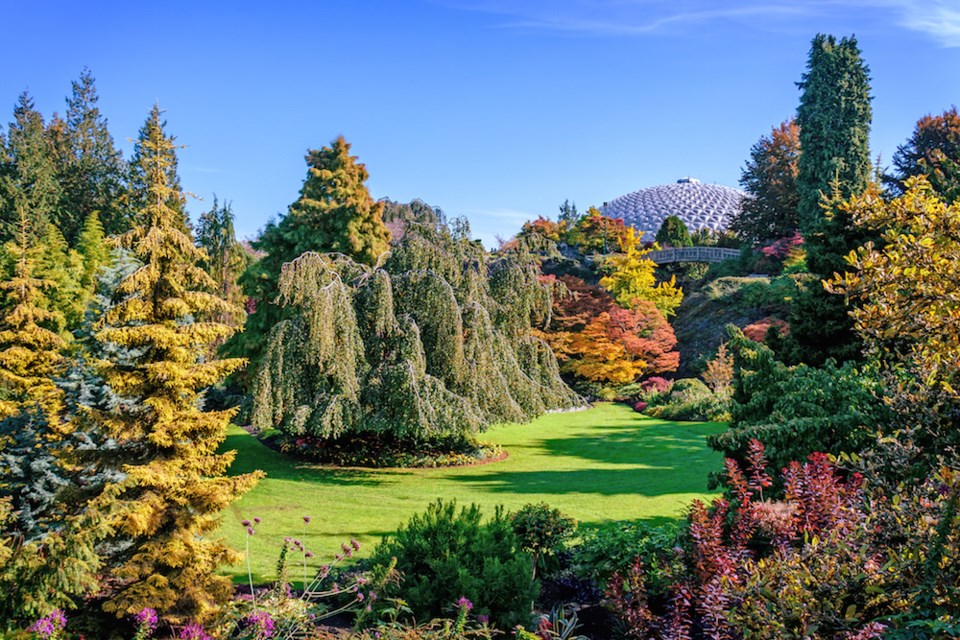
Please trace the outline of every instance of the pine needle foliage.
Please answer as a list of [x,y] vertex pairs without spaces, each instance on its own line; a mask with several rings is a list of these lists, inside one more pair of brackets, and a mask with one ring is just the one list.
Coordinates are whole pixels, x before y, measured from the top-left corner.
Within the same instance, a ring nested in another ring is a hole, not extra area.
[[536,259],[531,255],[512,253],[489,257],[479,243],[469,240],[469,227],[456,220],[451,228],[412,224],[385,263],[370,267],[338,254],[307,253],[285,266],[279,281],[280,302],[291,314],[274,329],[255,387],[254,423],[261,428],[276,428],[290,435],[306,435],[333,440],[350,438],[351,434],[374,433],[399,443],[464,443],[491,422],[528,420],[548,410],[579,405],[580,399],[561,382],[557,364],[547,344],[529,334],[533,325],[549,321],[551,299],[549,289],[540,283]]
[[215,574],[218,566],[238,560],[237,554],[221,540],[207,537],[217,529],[219,512],[256,483],[259,473],[225,477],[234,453],[216,453],[235,410],[203,411],[202,391],[245,365],[242,359],[207,360],[203,357],[213,343],[232,335],[234,328],[206,319],[232,311],[229,304],[211,292],[217,285],[199,265],[206,257],[183,228],[181,210],[170,204],[183,201],[183,194],[169,181],[175,158],[173,141],[163,133],[159,109],[154,108],[143,130],[148,133],[139,144],[140,165],[147,195],[145,207],[138,213],[139,224],[119,239],[143,265],[118,283],[115,304],[107,310],[96,334],[97,341],[128,349],[129,358],[99,361],[98,371],[113,392],[124,399],[113,411],[90,407],[86,415],[106,436],[117,439],[124,451],[124,479],[107,487],[94,503],[105,510],[117,543],[109,560],[113,577],[121,582],[104,607],[122,617],[152,606],[172,621],[210,616],[232,591],[229,579]]

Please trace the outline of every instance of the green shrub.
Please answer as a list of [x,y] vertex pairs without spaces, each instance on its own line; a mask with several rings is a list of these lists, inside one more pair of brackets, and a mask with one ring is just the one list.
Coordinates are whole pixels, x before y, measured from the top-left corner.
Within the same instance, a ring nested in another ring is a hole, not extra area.
[[384,539],[375,551],[372,560],[373,566],[389,564],[396,557],[396,568],[403,578],[395,593],[387,593],[403,598],[418,619],[425,620],[448,614],[459,598],[466,598],[474,604],[474,614],[489,616],[491,622],[503,628],[529,623],[531,603],[537,595],[538,587],[531,574],[532,557],[521,549],[521,542],[502,508],[497,508],[492,518],[483,523],[481,510],[476,504],[457,510],[455,500],[445,503],[439,499],[428,507],[425,513],[415,515],[394,534]]
[[577,522],[573,519],[563,514],[557,509],[552,509],[545,503],[526,505],[519,511],[510,516],[514,531],[520,540],[521,548],[533,554],[533,578],[538,576],[538,565],[549,556],[563,551],[565,542],[570,539],[576,530]]
[[836,454],[862,451],[873,439],[872,433],[889,419],[889,411],[879,399],[881,384],[878,376],[851,363],[838,366],[830,360],[821,369],[804,365],[790,367],[777,360],[769,347],[749,340],[736,331],[729,344],[735,356],[735,385],[729,429],[708,438],[708,444],[728,457],[742,461],[748,442],[755,438],[764,443],[772,469],[783,469],[790,461],[803,461],[814,451]]
[[674,547],[681,524],[673,522],[661,525],[653,525],[640,521],[611,521],[583,533],[581,543],[572,549],[572,564],[578,574],[592,579],[601,587],[605,586],[611,575],[616,572],[625,573],[638,556],[651,570],[647,578],[652,585],[657,582],[661,573],[659,564],[651,561],[652,556]]
[[719,421],[729,418],[726,399],[716,394],[699,379],[687,378],[675,381],[668,391],[651,393],[646,399],[649,406],[646,413],[651,416],[670,420],[687,421]]

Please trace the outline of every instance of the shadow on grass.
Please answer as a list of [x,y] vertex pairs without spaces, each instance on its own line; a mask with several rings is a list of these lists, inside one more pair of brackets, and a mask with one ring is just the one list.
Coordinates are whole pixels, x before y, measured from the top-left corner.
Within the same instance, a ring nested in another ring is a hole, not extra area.
[[693,457],[705,463],[717,457],[705,444],[706,435],[724,430],[722,425],[686,425],[666,424],[638,419],[627,424],[597,425],[586,431],[560,438],[547,438],[537,442],[544,453],[550,455],[576,457],[611,464],[635,464],[639,462],[667,466],[684,466]]
[[697,465],[686,469],[670,467],[638,467],[619,469],[597,469],[538,471],[516,471],[494,472],[472,476],[448,475],[445,479],[471,485],[493,493],[534,494],[591,494],[607,496],[620,495],[639,495],[650,497],[674,494],[702,493],[706,491],[708,468]]
[[315,485],[354,486],[378,486],[390,483],[383,474],[363,469],[325,467],[289,458],[267,447],[254,437],[246,433],[236,432],[229,434],[221,447],[221,451],[237,450],[237,456],[229,472],[232,476],[263,469],[271,479],[307,483]]

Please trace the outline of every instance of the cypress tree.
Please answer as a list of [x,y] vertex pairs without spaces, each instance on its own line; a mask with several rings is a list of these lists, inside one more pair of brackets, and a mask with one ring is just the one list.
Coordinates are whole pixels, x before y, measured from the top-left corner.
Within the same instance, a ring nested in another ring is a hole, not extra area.
[[845,269],[844,256],[858,244],[861,237],[848,217],[839,212],[827,217],[823,206],[824,198],[834,195],[843,200],[863,192],[870,181],[872,168],[869,147],[869,137],[872,114],[868,66],[863,62],[855,37],[843,38],[838,43],[834,37],[820,34],[814,38],[809,56],[807,70],[798,86],[803,91],[797,115],[801,153],[798,162],[798,220],[807,245],[809,264],[813,273],[825,278]]
[[267,254],[246,271],[240,281],[246,294],[254,301],[255,309],[247,319],[245,330],[228,345],[229,353],[248,356],[256,365],[264,352],[268,335],[285,315],[274,302],[280,293],[278,284],[283,265],[306,252],[338,252],[362,264],[371,265],[389,248],[390,234],[382,219],[384,204],[373,200],[365,184],[369,176],[365,166],[349,154],[350,146],[341,135],[328,147],[309,151],[306,157],[308,172],[297,200],[289,207],[287,215],[277,222],[269,223],[252,247]]
[[798,221],[804,238],[808,265],[815,278],[799,296],[792,310],[790,341],[793,346],[787,358],[818,365],[830,357],[842,360],[857,358],[860,349],[843,297],[827,293],[820,282],[848,268],[844,258],[849,252],[866,241],[866,236],[853,222],[848,211],[834,205],[864,191],[869,182],[872,170],[868,146],[871,117],[869,71],[862,59],[855,37],[844,38],[838,42],[833,36],[818,35],[813,39],[807,70],[798,86],[803,91],[797,117],[800,133],[801,154],[798,163]]
[[184,197],[170,181],[175,157],[173,141],[163,134],[158,107],[152,109],[137,151],[146,191],[144,208],[137,214],[138,225],[119,238],[143,266],[125,276],[117,287],[115,304],[107,310],[96,334],[97,343],[128,349],[127,356],[100,361],[99,372],[110,389],[123,400],[113,409],[88,408],[87,417],[108,437],[116,439],[121,447],[123,480],[107,486],[94,503],[106,512],[118,544],[109,560],[113,576],[121,582],[104,607],[122,617],[150,606],[172,620],[209,617],[232,592],[229,578],[215,574],[218,566],[237,560],[237,554],[220,539],[209,538],[218,525],[218,513],[257,482],[259,473],[225,477],[235,452],[216,453],[235,410],[203,411],[202,391],[245,365],[243,359],[206,360],[210,345],[231,335],[235,329],[207,318],[234,311],[228,303],[210,292],[217,285],[199,265],[206,257],[183,229],[183,215],[174,205]]

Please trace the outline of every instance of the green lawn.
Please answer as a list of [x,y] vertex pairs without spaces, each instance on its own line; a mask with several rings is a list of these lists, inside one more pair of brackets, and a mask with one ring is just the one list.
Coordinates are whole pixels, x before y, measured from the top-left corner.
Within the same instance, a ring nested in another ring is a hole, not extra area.
[[[364,545],[360,555],[368,554],[379,539],[438,497],[481,504],[488,513],[499,503],[513,511],[530,502],[545,502],[587,524],[617,519],[665,520],[680,515],[692,499],[711,495],[706,490],[707,472],[721,468],[721,456],[706,447],[704,438],[724,427],[715,423],[676,423],[643,417],[624,406],[605,404],[580,412],[547,415],[527,424],[494,426],[482,439],[500,444],[509,454],[507,460],[473,467],[381,470],[330,468],[290,460],[267,448],[238,427],[231,427],[225,447],[239,451],[232,470],[235,474],[261,468],[268,475],[256,488],[226,510],[222,531],[234,548],[244,549],[246,535],[240,521],[257,516],[263,519],[249,545],[255,581],[267,581],[274,578],[277,553],[284,536],[301,537],[316,555],[316,566],[330,561],[342,542],[354,537]],[[246,578],[246,565],[227,569],[236,576]],[[303,515],[312,517],[304,534]]]

